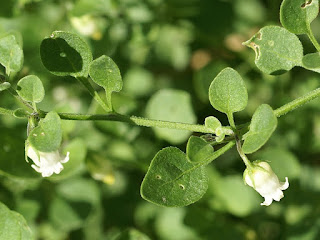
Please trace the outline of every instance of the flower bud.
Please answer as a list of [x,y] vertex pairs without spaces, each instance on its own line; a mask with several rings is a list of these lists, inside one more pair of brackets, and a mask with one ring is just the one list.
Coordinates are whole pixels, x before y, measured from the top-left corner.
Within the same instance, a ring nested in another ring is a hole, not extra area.
[[286,182],[279,182],[279,179],[273,171],[268,163],[263,161],[256,161],[252,163],[253,166],[245,170],[243,175],[245,183],[254,188],[261,196],[265,198],[265,201],[261,205],[269,206],[273,200],[280,201],[284,196],[282,191],[287,189],[289,186],[288,178],[286,177]]

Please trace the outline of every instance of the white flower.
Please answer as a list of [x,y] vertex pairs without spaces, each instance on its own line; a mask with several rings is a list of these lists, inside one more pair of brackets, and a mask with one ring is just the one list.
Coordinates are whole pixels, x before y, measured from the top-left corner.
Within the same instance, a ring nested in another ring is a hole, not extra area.
[[253,168],[247,168],[244,173],[244,180],[249,186],[254,188],[261,196],[265,198],[265,201],[261,205],[269,206],[273,200],[280,201],[284,196],[282,191],[287,189],[289,186],[288,178],[286,177],[286,182],[279,182],[278,178],[271,168],[267,162],[260,161],[256,161],[251,164],[253,164]]
[[27,156],[35,163],[31,165],[37,172],[42,173],[42,177],[48,177],[52,175],[54,173],[58,174],[63,170],[63,166],[62,163],[65,163],[69,161],[69,153],[68,151],[66,157],[61,159],[61,157],[58,151],[48,152],[43,152],[37,151],[30,145],[28,146],[27,147]]

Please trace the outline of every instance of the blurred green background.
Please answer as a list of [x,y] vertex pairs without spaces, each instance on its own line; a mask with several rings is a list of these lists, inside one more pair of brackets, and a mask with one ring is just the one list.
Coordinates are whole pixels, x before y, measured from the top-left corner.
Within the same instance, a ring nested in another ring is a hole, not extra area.
[[[279,203],[275,202],[269,207],[259,206],[264,199],[251,188],[243,184],[242,175],[245,167],[234,148],[207,166],[210,183],[208,191],[200,201],[183,208],[169,208],[159,207],[143,200],[140,196],[140,185],[152,158],[163,147],[174,145],[185,151],[185,145],[190,133],[186,132],[134,127],[123,123],[109,122],[79,122],[63,121],[63,153],[70,151],[70,159],[61,174],[43,179],[24,160],[24,142],[26,138],[26,120],[0,116],[0,201],[23,215],[37,239],[51,240],[78,239],[98,240],[107,239],[201,240],[212,239],[280,239],[301,240],[320,239],[320,100],[314,100],[303,107],[280,118],[278,128],[265,146],[255,154],[248,157],[252,160],[268,160],[281,181],[288,176],[290,186]],[[62,30],[75,32],[82,36],[90,46],[95,59],[103,54],[110,56],[119,66],[124,82],[123,90],[113,95],[113,103],[117,112],[124,114],[202,124],[207,116],[216,116],[227,126],[226,116],[214,110],[208,101],[208,86],[219,71],[228,66],[233,67],[242,75],[249,92],[249,102],[246,110],[235,114],[236,124],[248,122],[256,108],[263,103],[271,105],[274,109],[318,87],[320,78],[318,74],[298,67],[280,76],[271,76],[261,73],[254,64],[254,52],[241,44],[265,25],[280,25],[279,16],[281,0],[14,0],[1,1],[0,14],[0,37],[10,32],[15,34],[23,46],[24,64],[23,70],[11,79],[13,85],[25,75],[35,74],[43,81],[46,92],[45,100],[38,106],[43,110],[82,113],[103,113],[88,93],[74,78],[52,76],[42,65],[39,52],[40,42],[55,30]],[[14,109],[20,106],[8,92],[0,92],[1,107]],[[299,36],[304,46],[304,53],[316,51],[305,36]],[[311,24],[316,36],[320,41],[320,17]]]

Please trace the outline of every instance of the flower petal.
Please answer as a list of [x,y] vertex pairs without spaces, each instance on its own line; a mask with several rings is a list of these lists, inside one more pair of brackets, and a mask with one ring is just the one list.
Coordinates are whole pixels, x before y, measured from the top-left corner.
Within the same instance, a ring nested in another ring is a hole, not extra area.
[[289,186],[288,178],[286,176],[285,180],[287,181],[279,183],[281,184],[280,189],[282,190],[286,190]]
[[272,198],[268,196],[269,197],[265,197],[265,201],[262,203],[261,204],[261,205],[268,206],[272,203],[273,199]]

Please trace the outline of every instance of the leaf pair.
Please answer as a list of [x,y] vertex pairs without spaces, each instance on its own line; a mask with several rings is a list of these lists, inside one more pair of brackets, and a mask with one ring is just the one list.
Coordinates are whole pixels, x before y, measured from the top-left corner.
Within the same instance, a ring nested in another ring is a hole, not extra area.
[[119,69],[112,59],[109,57],[104,55],[92,61],[92,54],[88,45],[84,40],[77,35],[73,33],[61,31],[54,31],[50,37],[44,39],[41,44],[40,51],[42,61],[45,67],[53,74],[59,76],[71,76],[77,78],[83,78],[86,80],[89,74],[94,82],[105,89],[107,98],[107,104],[111,112],[112,107],[111,102],[111,96],[112,92],[119,92],[122,88],[122,80]]

